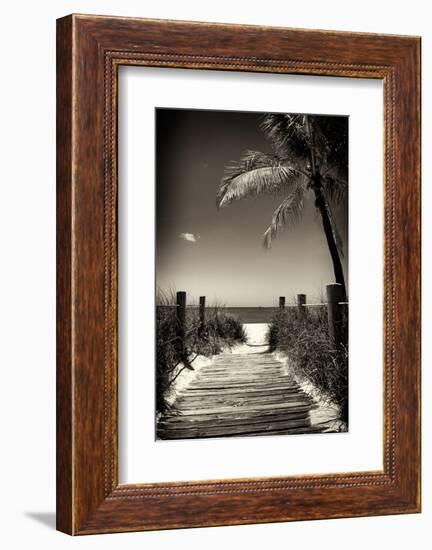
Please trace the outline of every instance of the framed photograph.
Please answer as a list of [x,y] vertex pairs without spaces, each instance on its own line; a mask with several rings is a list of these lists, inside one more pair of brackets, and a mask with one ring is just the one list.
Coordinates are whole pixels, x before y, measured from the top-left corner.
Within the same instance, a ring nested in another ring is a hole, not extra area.
[[80,15],[70,15],[57,21],[57,528],[72,535],[420,512],[420,38],[414,37]]

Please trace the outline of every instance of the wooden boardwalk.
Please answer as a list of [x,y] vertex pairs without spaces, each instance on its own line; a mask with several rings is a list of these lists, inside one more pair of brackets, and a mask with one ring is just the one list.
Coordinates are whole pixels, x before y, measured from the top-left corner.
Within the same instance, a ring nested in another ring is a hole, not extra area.
[[178,439],[308,433],[322,431],[311,426],[309,413],[314,406],[312,401],[285,371],[284,365],[270,354],[262,351],[264,347],[256,348],[245,346],[241,353],[225,353],[216,357],[212,363],[201,368],[192,382],[178,394],[175,403],[175,412],[162,416],[158,423],[156,436],[160,439]]

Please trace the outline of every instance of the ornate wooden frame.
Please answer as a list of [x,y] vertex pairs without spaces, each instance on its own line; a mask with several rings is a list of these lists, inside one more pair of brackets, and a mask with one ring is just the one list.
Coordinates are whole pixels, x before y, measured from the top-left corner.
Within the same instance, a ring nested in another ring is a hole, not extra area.
[[[420,77],[420,37],[411,37],[110,17],[72,15],[58,20],[57,49],[57,194],[57,296],[57,528],[63,532],[77,534],[252,523],[420,512]],[[117,146],[117,68],[124,65],[319,75],[382,79],[384,84],[385,171],[384,376],[384,471],[277,478],[221,480],[201,482],[119,485],[117,475],[117,250],[116,246]]]

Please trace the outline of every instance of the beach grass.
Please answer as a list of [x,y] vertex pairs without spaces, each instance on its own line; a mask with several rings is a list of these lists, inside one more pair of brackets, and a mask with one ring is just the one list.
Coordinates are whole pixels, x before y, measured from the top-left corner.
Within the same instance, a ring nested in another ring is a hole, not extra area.
[[281,351],[287,356],[290,367],[298,378],[312,384],[322,399],[331,402],[339,407],[341,420],[347,423],[348,411],[348,350],[343,345],[336,349],[329,336],[326,306],[308,307],[301,312],[295,307],[289,307],[281,309],[274,314],[268,328],[267,339],[270,351]]
[[200,321],[198,307],[187,307],[186,318],[185,337],[181,342],[177,335],[177,322],[175,302],[175,290],[167,294],[158,292],[156,304],[156,408],[158,413],[167,412],[171,407],[169,398],[174,389],[174,383],[186,369],[193,370],[193,361],[200,356],[209,357],[220,353],[225,349],[239,343],[245,343],[247,338],[242,323],[233,316],[223,310],[220,305],[214,305],[206,309],[206,315],[204,325]]

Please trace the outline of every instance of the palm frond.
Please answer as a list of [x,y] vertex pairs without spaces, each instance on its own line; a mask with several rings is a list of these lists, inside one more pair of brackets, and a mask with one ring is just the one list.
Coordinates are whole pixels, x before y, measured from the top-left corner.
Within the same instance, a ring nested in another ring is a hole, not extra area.
[[[278,155],[288,160],[292,166],[299,168],[308,164],[310,160],[311,148],[313,146],[320,168],[325,171],[329,166],[337,166],[338,176],[342,179],[347,179],[348,161],[348,117],[340,116],[330,116],[272,113],[267,113],[262,120],[261,127],[266,136],[271,142]],[[307,121],[312,131],[309,135]]]
[[326,195],[330,201],[334,204],[339,204],[345,200],[348,190],[348,185],[347,181],[334,175],[331,173],[327,173],[321,179]]
[[347,179],[348,175],[348,117],[344,116],[315,116],[309,117],[313,125],[315,143],[319,150],[322,156],[322,160],[321,167],[336,167],[338,171],[338,176],[342,179]]
[[272,113],[267,113],[264,117],[261,123],[261,128],[274,147],[277,153],[284,158],[288,158],[292,164],[298,163],[304,163],[304,160],[309,158],[310,154],[310,145],[308,136],[306,130],[304,115],[296,114]]
[[297,185],[290,195],[279,205],[273,214],[271,224],[265,232],[263,236],[263,245],[266,249],[271,248],[272,241],[283,228],[287,226],[294,226],[299,221],[304,203],[305,185]]
[[247,151],[243,156],[239,162],[233,163],[227,167],[225,175],[221,182],[217,196],[217,203],[218,207],[222,207],[236,200],[265,193],[274,193],[289,190],[293,184],[299,177],[303,177],[299,171],[286,164],[276,155],[270,155],[253,151]]

